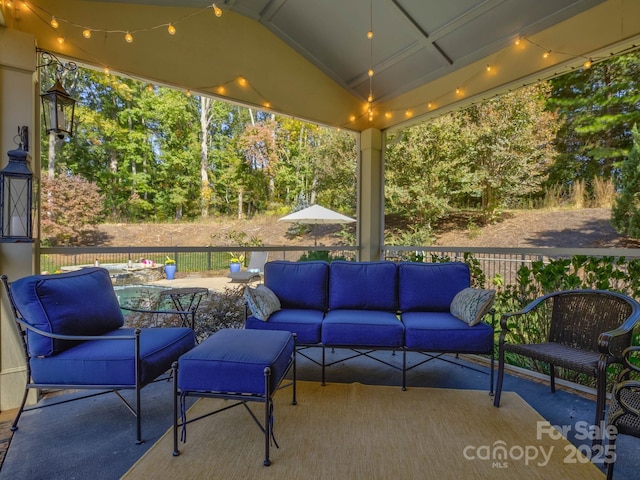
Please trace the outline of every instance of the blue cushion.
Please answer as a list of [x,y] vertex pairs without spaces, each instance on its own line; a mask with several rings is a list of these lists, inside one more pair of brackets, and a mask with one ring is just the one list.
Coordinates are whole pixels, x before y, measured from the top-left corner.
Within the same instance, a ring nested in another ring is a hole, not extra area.
[[321,342],[321,328],[324,312],[316,310],[292,309],[286,309],[272,313],[268,322],[264,322],[253,316],[248,317],[245,322],[245,329],[274,330],[279,330],[292,332],[297,334],[296,344],[301,345],[312,345]]
[[397,268],[395,262],[355,262],[335,261],[330,264],[329,309],[349,309],[376,310],[394,312],[398,311],[397,288]]
[[323,261],[298,262],[278,261],[273,261],[265,264],[264,273],[264,284],[276,294],[283,309],[290,308],[326,311],[328,303],[329,264]]
[[[35,327],[48,333],[67,335],[100,335],[119,328],[123,325],[124,319],[107,269],[90,267],[71,272],[52,275],[35,275],[16,280],[11,285],[11,291],[16,307],[26,322]],[[30,356],[52,356],[78,344],[74,341],[52,340],[29,330],[28,337]]]
[[470,286],[470,273],[469,268],[465,263],[459,262],[435,263],[415,263],[405,262],[398,265],[399,286],[399,307],[402,312],[414,311],[449,312],[451,303],[457,293]]
[[[49,358],[32,358],[30,362],[34,381],[40,383],[67,385],[94,385],[131,386],[135,385],[135,347],[134,340],[93,340],[80,343],[74,347]],[[195,344],[195,334],[190,328],[143,328],[140,334],[140,364],[142,385],[147,384],[169,369],[179,356],[193,348]],[[134,329],[123,328],[104,334],[108,337],[134,336]]]
[[400,315],[405,327],[405,346],[411,350],[448,352],[455,353],[489,353],[493,350],[494,332],[491,326],[483,322],[470,326],[464,321],[457,318],[450,313],[440,312],[407,312]]
[[295,345],[291,332],[259,330],[223,329],[217,332],[195,348],[181,356],[178,362],[178,387],[181,391],[220,392],[265,395],[265,376],[264,371],[267,366],[271,369],[270,387],[273,392],[284,376],[292,357]]
[[341,310],[332,310],[326,314],[322,327],[322,344],[329,346],[360,346],[402,348],[404,339],[404,326],[394,313],[381,311]]

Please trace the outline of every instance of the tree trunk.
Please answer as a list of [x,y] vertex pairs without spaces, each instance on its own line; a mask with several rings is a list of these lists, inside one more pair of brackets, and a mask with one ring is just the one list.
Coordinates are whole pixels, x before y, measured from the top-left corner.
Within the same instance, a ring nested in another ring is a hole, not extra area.
[[211,187],[210,189],[207,169],[208,165],[208,129],[210,121],[211,99],[207,97],[201,96],[200,99],[201,106],[200,121],[201,137],[200,168],[201,180],[200,193],[201,217],[206,218],[209,214],[209,207],[211,199]]
[[54,179],[55,175],[56,148],[55,150],[56,138],[55,134],[52,130],[49,134],[48,143],[48,179]]

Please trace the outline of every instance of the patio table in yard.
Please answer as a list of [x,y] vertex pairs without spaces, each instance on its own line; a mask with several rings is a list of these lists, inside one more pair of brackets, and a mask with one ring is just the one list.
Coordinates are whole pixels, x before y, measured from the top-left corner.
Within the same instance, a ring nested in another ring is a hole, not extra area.
[[[160,291],[160,297],[170,297],[177,311],[192,311],[191,319],[189,327],[193,330],[195,330],[195,315],[202,299],[208,295],[208,289],[203,287],[185,287],[181,288],[174,288]],[[183,318],[180,326],[184,326],[187,321]]]

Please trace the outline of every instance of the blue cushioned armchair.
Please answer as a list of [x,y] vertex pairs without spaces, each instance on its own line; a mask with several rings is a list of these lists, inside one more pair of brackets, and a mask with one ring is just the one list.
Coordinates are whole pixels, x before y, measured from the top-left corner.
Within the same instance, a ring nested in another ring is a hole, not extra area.
[[[173,361],[195,346],[195,334],[190,328],[124,328],[124,319],[107,270],[100,268],[85,268],[77,271],[53,275],[32,275],[9,283],[6,275],[2,277],[21,336],[27,363],[27,381],[21,406],[11,429],[17,430],[20,417],[25,408],[28,391],[33,388],[102,390],[115,392],[137,419],[136,443],[142,443],[141,426],[141,388],[169,370]],[[135,403],[131,406],[118,392],[124,389],[135,389]],[[153,313],[191,314],[191,312],[157,312]]]

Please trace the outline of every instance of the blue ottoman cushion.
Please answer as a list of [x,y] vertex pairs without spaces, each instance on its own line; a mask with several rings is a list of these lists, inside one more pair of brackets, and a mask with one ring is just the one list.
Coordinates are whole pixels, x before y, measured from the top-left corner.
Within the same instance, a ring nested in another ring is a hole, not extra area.
[[217,392],[265,395],[265,368],[271,368],[270,388],[273,393],[285,374],[290,363],[295,345],[292,333],[284,331],[228,329],[224,329],[217,332],[195,348],[181,356],[178,361],[178,389],[184,392]]
[[493,327],[483,322],[471,326],[449,313],[441,312],[408,312],[402,314],[401,318],[405,326],[405,344],[407,349],[421,351],[434,351],[456,353],[487,353],[492,351],[493,347],[494,332]]
[[319,343],[321,339],[321,327],[324,315],[323,311],[300,309],[287,309],[275,312],[270,316],[267,322],[262,321],[252,316],[248,317],[245,322],[245,329],[270,330],[279,330],[291,332],[297,334],[296,345],[311,345]]
[[329,346],[357,346],[402,348],[404,339],[404,326],[394,313],[381,311],[341,310],[334,310],[327,313],[323,321],[322,332],[322,344]]

